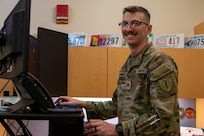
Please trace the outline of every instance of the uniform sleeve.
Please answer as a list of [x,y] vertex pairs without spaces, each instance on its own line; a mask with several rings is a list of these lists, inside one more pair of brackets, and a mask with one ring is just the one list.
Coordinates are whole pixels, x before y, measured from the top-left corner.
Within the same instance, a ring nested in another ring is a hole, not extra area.
[[148,136],[153,135],[157,136],[158,135],[166,135],[169,131],[176,130],[178,127],[179,121],[178,111],[177,90],[178,92],[177,87],[178,81],[177,76],[178,73],[176,65],[171,59],[171,58],[163,60],[164,59],[160,58],[151,65],[150,66],[150,73],[149,77],[150,81],[149,83],[150,97],[150,103],[152,106],[152,111],[141,115],[137,118],[122,122],[123,129],[124,133],[125,136],[143,135]]
[[88,119],[109,119],[117,116],[116,114],[117,110],[116,109],[117,105],[116,107],[115,94],[112,99],[112,101],[99,102],[87,101],[86,104],[85,108],[87,112]]

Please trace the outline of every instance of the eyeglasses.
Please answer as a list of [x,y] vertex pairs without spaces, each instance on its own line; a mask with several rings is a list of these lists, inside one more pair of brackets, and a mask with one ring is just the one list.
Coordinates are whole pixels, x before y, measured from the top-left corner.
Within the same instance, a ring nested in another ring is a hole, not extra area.
[[122,21],[124,22],[119,23],[119,26],[124,29],[128,28],[129,24],[131,28],[133,28],[137,26],[140,26],[142,24],[149,25],[149,24],[141,21],[135,20],[134,20],[129,23],[126,21]]

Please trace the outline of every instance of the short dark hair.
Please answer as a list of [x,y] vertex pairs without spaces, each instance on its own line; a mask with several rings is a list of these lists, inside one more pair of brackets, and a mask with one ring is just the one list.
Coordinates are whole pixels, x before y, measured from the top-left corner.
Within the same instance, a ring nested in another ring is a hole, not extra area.
[[137,12],[141,12],[144,13],[146,20],[146,22],[147,20],[149,24],[150,22],[150,14],[148,10],[143,7],[139,6],[127,6],[129,7],[125,7],[123,10],[123,14],[125,14],[127,12],[133,13]]

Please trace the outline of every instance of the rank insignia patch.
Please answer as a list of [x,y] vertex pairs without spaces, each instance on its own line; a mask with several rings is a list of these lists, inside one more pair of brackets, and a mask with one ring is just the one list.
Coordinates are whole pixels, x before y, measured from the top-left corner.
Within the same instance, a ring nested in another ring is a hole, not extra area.
[[167,92],[170,92],[172,88],[172,80],[170,78],[167,78],[159,80],[159,84],[162,89]]

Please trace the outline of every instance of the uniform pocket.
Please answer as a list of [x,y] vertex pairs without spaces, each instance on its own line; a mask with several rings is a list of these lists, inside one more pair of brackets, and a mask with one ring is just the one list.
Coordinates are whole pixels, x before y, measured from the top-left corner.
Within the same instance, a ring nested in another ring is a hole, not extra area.
[[168,63],[170,62],[167,62],[162,64],[152,71],[150,75],[150,79],[151,81],[155,81],[161,78],[162,77],[163,77],[172,72],[173,72],[173,70]]

